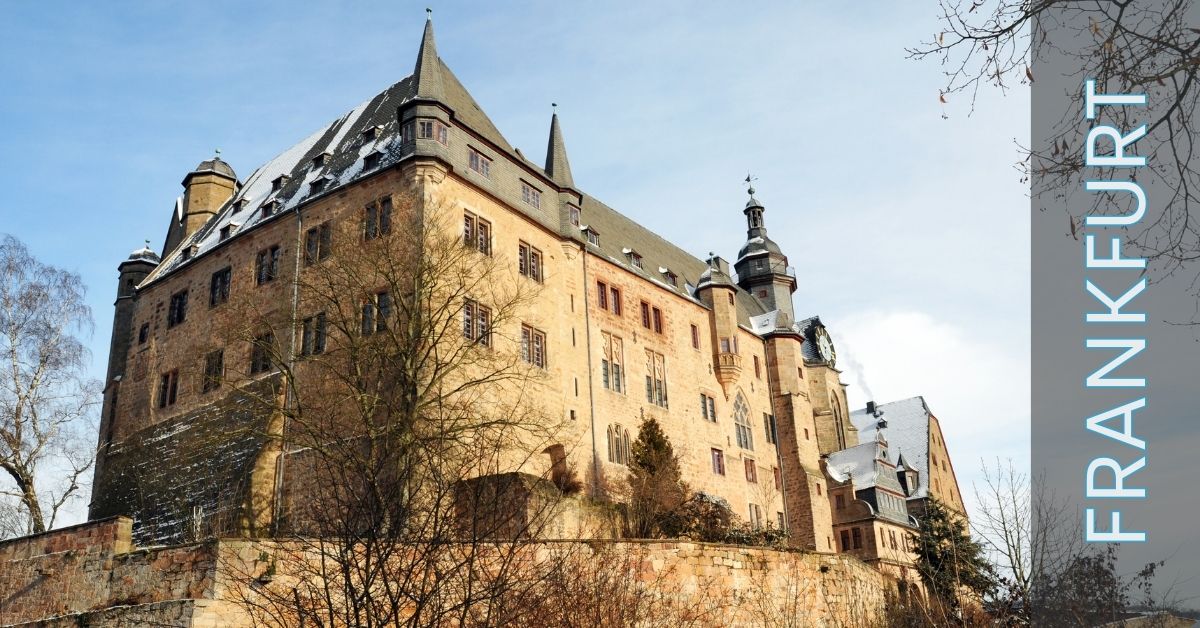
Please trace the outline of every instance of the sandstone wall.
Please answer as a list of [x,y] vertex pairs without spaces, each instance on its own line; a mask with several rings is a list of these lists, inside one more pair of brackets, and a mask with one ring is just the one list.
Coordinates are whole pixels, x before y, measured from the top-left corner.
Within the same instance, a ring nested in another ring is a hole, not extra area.
[[[264,542],[225,540],[170,547],[132,549],[129,518],[116,518],[0,543],[0,625],[21,625],[47,620],[40,626],[115,626],[122,625],[229,626],[249,625],[232,595],[241,585],[257,586],[247,580],[262,566]],[[683,542],[642,541],[604,542],[563,541],[531,544],[522,548],[533,561],[572,555],[584,566],[629,568],[625,576],[671,601],[677,607],[707,609],[701,625],[724,626],[787,624],[838,628],[868,626],[896,588],[895,580],[848,556]]]

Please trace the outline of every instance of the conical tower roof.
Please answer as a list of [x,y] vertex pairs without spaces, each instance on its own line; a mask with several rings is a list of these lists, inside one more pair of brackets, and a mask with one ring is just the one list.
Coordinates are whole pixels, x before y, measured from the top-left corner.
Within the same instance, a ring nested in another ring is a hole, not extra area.
[[556,184],[563,187],[574,188],[574,182],[556,110],[552,115],[551,125],[544,170]]

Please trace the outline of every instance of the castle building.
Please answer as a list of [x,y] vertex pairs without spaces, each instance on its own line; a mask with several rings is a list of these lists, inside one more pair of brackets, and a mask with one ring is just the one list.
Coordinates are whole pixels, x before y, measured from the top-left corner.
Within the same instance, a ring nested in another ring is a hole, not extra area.
[[[171,210],[161,257],[145,246],[121,263],[90,516],[133,515],[139,543],[175,540],[201,519],[216,532],[257,534],[270,528],[283,484],[290,480],[279,440],[263,436],[283,430],[275,416],[258,416],[220,381],[234,373],[263,371],[253,347],[221,333],[235,314],[228,305],[234,297],[289,314],[290,327],[271,331],[297,352],[312,348],[303,294],[294,288],[307,262],[354,248],[380,228],[382,210],[409,189],[447,200],[463,230],[463,245],[514,269],[541,288],[536,307],[504,338],[522,337],[524,360],[545,372],[541,404],[563,421],[559,445],[523,463],[519,471],[545,477],[563,463],[583,471],[589,492],[603,493],[605,480],[624,474],[641,417],[657,418],[680,457],[684,480],[695,490],[722,499],[751,525],[783,527],[794,545],[820,552],[840,551],[833,484],[885,514],[886,525],[909,526],[908,516],[878,508],[881,495],[914,497],[896,481],[898,463],[875,427],[850,414],[832,340],[818,317],[795,320],[797,273],[767,230],[767,209],[752,189],[744,208],[747,236],[732,266],[719,255],[700,260],[582,191],[572,174],[560,119],[552,114],[545,161],[534,164],[508,142],[436,52],[432,22],[426,23],[412,73],[240,179],[218,154],[183,177],[183,193]],[[920,470],[921,482],[934,472],[933,492],[950,490],[954,475],[937,475],[944,448]],[[844,473],[836,461],[861,454],[875,482],[864,482],[859,469]],[[468,312],[463,333],[474,333]]]

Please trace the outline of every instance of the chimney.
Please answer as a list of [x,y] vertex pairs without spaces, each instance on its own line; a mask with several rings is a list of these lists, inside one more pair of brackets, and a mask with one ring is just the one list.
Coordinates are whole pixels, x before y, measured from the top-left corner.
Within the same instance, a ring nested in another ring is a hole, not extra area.
[[876,405],[874,401],[868,401],[866,404],[866,413],[871,415],[875,415],[876,409]]

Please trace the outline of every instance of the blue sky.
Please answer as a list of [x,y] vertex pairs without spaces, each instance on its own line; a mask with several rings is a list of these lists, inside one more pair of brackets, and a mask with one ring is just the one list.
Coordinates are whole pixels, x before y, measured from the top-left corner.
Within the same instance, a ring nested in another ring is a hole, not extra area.
[[[557,101],[576,182],[581,188],[701,257],[710,251],[732,258],[744,239],[744,175],[753,171],[769,230],[802,275],[795,298],[798,315],[820,314],[835,334],[853,406],[923,394],[940,418],[967,501],[982,457],[1028,458],[1029,204],[1014,165],[1029,130],[1028,92],[983,91],[972,116],[965,98],[939,104],[940,67],[906,60],[903,50],[937,31],[935,2],[765,3],[734,7],[711,2],[601,3],[518,2],[495,5],[432,2],[439,52],[512,144],[539,161],[544,152],[551,103]],[[412,71],[426,4],[360,1],[352,3],[7,3],[0,29],[0,230],[21,238],[45,261],[79,272],[88,285],[97,328],[91,341],[95,374],[103,377],[118,263],[147,238],[159,250],[182,176],[219,147],[240,176]]]

